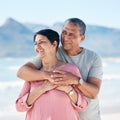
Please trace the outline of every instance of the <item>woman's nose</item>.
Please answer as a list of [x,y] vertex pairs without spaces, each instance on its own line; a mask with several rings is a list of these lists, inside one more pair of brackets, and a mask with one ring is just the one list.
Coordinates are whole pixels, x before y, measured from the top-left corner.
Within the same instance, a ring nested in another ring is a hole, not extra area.
[[36,44],[37,49],[38,48],[41,48],[41,44]]
[[42,48],[41,45],[37,44],[35,47],[35,51],[38,53],[41,48]]

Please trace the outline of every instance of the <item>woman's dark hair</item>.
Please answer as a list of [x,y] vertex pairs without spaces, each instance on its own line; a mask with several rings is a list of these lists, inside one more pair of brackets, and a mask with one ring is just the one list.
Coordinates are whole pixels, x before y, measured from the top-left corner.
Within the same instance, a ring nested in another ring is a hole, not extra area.
[[60,42],[59,38],[59,34],[55,31],[51,29],[45,29],[41,30],[35,33],[34,37],[34,41],[35,43],[35,39],[37,35],[42,35],[48,38],[48,39],[51,43],[52,45],[54,41],[57,41],[57,45],[56,49],[57,49],[59,45],[59,40]]

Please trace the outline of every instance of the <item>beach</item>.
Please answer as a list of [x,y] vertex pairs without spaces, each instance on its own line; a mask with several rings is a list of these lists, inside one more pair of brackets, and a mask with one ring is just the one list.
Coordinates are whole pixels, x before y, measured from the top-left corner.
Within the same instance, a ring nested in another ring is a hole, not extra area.
[[104,114],[101,116],[102,120],[119,120],[120,118],[120,112],[118,113],[116,113]]
[[[15,106],[15,102],[18,96],[24,82],[24,81],[16,77],[16,73],[19,67],[27,61],[29,60],[27,59],[0,59],[0,65],[1,63],[0,72],[0,120],[25,120],[25,113],[19,112],[17,112]],[[119,72],[120,73],[119,69],[120,67],[120,60],[118,59],[109,59],[103,61],[104,63],[104,72],[102,84],[99,95],[98,97],[99,97],[101,112],[101,116],[102,120],[119,120],[120,116],[120,76]]]
[[[120,111],[119,113],[115,113],[103,114],[101,116],[102,119],[100,120],[119,120],[120,118]],[[12,116],[11,115],[0,117],[0,120],[25,120],[25,114],[20,115],[18,114]]]

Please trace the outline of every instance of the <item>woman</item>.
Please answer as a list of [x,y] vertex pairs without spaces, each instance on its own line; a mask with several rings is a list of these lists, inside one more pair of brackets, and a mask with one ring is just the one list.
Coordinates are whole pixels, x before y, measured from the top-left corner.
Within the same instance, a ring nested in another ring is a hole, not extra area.
[[[87,102],[85,97],[72,85],[66,86],[59,85],[54,84],[54,80],[52,80],[52,78],[46,75],[46,79],[41,80],[37,80],[33,82],[25,82],[22,90],[16,102],[16,108],[17,110],[22,112],[27,111],[26,118],[26,120],[80,120],[78,113],[78,112],[83,111],[84,111],[87,106]],[[59,37],[58,33],[50,29],[45,29],[37,32],[34,36],[35,50],[40,58],[41,59],[41,63],[42,65],[40,69],[42,71],[46,71],[49,73],[53,72],[55,70],[61,70],[70,72],[80,77],[81,77],[78,69],[75,65],[67,63],[65,63],[57,59],[56,54],[57,49],[59,45]],[[75,81],[74,84],[78,84],[78,81]]]

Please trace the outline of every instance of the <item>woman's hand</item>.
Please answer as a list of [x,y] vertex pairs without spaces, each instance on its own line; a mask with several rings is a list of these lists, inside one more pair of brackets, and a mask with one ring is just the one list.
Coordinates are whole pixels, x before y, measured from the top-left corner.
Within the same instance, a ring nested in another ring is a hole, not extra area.
[[31,92],[30,93],[28,97],[26,102],[28,105],[32,105],[36,100],[37,99],[43,94],[48,91],[52,90],[52,89],[56,88],[56,85],[54,85],[48,81],[46,79],[43,84],[38,87]]
[[77,103],[77,99],[78,99],[77,93],[72,86],[68,85],[70,86],[60,86],[55,89],[57,89],[62,91],[68,94],[69,97],[72,101],[73,102],[76,104]]
[[70,91],[74,88],[71,86],[60,86],[55,89],[60,90],[66,92],[64,93],[69,93],[69,91]]
[[50,82],[46,80],[45,80],[43,84],[41,85],[43,86],[39,86],[46,92],[47,91],[49,91],[57,87],[57,85],[55,85]]

